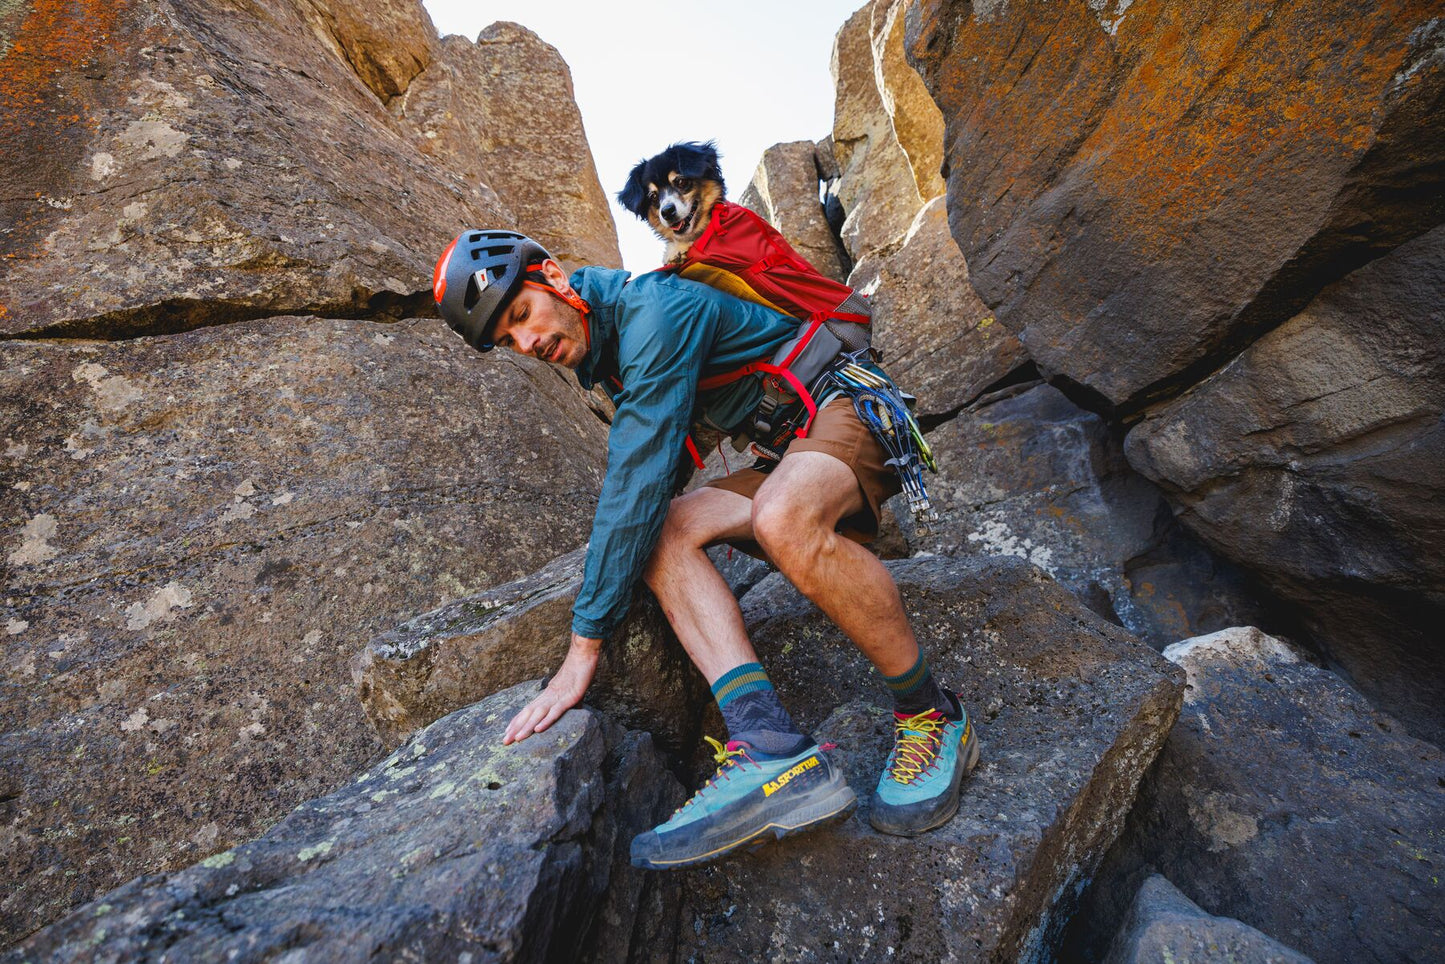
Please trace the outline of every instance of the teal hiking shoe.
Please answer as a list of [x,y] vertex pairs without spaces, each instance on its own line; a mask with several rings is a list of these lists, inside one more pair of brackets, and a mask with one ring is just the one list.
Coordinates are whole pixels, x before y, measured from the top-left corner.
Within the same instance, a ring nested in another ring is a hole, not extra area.
[[870,822],[874,828],[885,833],[913,837],[947,823],[958,810],[962,778],[976,766],[980,755],[979,742],[965,711],[958,720],[953,720],[933,709],[913,716],[895,713],[895,744],[871,801]]
[[719,768],[712,778],[664,824],[635,837],[631,845],[631,864],[648,869],[673,869],[710,861],[749,845],[756,845],[845,819],[856,808],[856,798],[843,776],[817,744],[792,756],[774,758],[739,740],[723,744],[709,737]]

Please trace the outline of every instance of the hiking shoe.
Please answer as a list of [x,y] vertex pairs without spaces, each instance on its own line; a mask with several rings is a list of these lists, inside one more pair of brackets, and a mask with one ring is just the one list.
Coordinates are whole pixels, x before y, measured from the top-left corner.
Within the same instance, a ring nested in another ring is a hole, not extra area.
[[740,740],[723,744],[707,736],[716,751],[717,773],[665,823],[634,838],[631,845],[631,864],[650,869],[671,869],[707,862],[750,844],[756,845],[846,818],[856,806],[856,798],[841,774],[817,744],[787,757],[769,755]]
[[914,836],[947,823],[959,808],[961,779],[976,766],[980,753],[979,740],[960,704],[960,718],[955,721],[933,709],[910,717],[895,711],[895,744],[871,801],[870,822],[875,829],[889,834]]

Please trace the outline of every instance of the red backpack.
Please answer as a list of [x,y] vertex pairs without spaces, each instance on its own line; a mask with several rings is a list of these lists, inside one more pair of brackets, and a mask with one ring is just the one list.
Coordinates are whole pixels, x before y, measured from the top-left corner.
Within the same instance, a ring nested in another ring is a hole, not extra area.
[[804,438],[818,409],[808,387],[842,351],[868,350],[871,342],[871,309],[865,297],[850,287],[822,275],[788,243],[780,233],[749,208],[722,200],[713,207],[708,225],[680,262],[659,268],[799,318],[799,331],[774,353],[727,372],[706,376],[698,382],[700,391],[719,387],[757,372],[766,373],[764,406],[768,415],[780,407],[785,393],[801,400],[808,416],[792,433]]

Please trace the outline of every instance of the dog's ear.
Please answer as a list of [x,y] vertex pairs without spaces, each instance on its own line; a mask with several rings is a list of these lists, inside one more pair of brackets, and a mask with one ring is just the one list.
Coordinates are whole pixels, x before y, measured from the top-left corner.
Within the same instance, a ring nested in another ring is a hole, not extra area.
[[647,161],[643,160],[638,162],[631,171],[623,188],[616,195],[618,202],[640,219],[646,220],[647,210],[647,202],[645,180]]
[[725,187],[719,162],[720,158],[714,141],[706,142],[681,142],[673,145],[668,151],[675,157],[675,166],[678,173],[690,178],[714,180],[725,193]]

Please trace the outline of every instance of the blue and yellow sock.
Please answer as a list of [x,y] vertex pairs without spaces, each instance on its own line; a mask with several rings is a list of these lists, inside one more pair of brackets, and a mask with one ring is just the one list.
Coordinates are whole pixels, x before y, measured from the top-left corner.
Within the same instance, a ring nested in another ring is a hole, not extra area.
[[712,691],[724,718],[730,737],[734,739],[745,739],[766,753],[800,752],[803,745],[800,740],[811,742],[799,729],[782,705],[766,673],[759,663],[742,664],[721,676],[712,686]]
[[921,650],[914,666],[904,673],[897,676],[884,676],[885,682],[894,697],[896,712],[911,716],[933,709],[949,717],[957,717],[960,712],[958,701],[939,686]]

